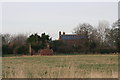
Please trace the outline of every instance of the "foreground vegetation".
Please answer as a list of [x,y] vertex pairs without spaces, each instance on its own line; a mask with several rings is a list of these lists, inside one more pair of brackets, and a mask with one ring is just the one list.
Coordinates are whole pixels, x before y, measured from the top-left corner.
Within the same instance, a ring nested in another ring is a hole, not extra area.
[[118,56],[116,55],[55,55],[57,56],[53,55],[55,56],[26,56],[8,57],[3,57],[2,72],[3,72],[2,75],[3,78],[117,78],[118,76]]

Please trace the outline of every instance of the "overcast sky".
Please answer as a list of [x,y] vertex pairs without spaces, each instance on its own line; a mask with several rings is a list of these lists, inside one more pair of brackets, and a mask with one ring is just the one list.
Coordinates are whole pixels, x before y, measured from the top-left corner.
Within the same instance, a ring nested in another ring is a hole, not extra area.
[[58,37],[58,31],[64,31],[67,33],[72,33],[73,29],[81,23],[85,23],[83,22],[89,23],[94,26],[97,26],[99,21],[101,20],[105,20],[109,22],[110,24],[110,25],[118,19],[118,3],[116,2],[34,2],[28,3],[30,2],[23,3],[21,2],[17,3],[13,2],[15,3],[10,2],[12,3],[3,3],[2,6],[2,32],[5,33],[10,33],[14,34],[23,33],[34,33],[36,32],[40,34],[43,32],[45,32],[49,34],[53,39],[57,39]]

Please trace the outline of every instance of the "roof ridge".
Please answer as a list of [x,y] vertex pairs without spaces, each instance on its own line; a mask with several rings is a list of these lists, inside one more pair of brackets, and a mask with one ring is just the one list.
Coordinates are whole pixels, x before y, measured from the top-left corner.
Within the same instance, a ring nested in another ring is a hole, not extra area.
[[62,34],[65,35],[73,35],[80,36],[80,34]]

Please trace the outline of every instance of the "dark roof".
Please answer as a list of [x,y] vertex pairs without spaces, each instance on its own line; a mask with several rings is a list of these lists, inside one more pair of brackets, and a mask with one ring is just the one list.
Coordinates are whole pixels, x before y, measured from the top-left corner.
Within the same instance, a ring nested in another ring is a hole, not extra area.
[[77,35],[61,35],[60,38],[61,36],[61,40],[74,40],[81,39],[85,38],[85,36]]

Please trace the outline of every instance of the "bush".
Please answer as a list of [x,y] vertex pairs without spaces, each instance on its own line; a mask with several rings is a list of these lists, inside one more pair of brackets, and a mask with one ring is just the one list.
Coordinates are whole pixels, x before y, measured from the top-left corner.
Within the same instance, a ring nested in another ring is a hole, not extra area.
[[54,40],[56,41],[52,41],[51,45],[51,49],[52,47],[53,51],[58,52],[61,50],[59,48],[63,45],[64,45],[62,41],[58,40]]
[[103,54],[108,53],[106,54],[112,53],[116,53],[118,51],[114,49],[100,49],[99,52]]
[[16,53],[21,54],[28,54],[29,52],[29,51],[28,47],[23,45],[24,46],[19,46],[21,47],[17,48]]
[[31,46],[34,51],[37,52],[38,52],[39,49],[41,49],[41,45],[35,45],[35,44]]
[[3,56],[5,54],[12,54],[13,52],[13,47],[8,47],[8,45],[2,45],[2,52]]

